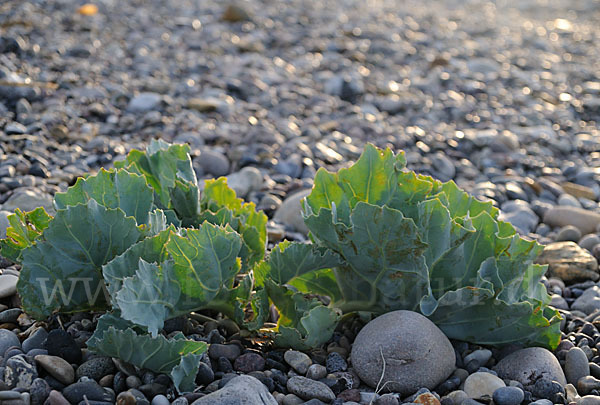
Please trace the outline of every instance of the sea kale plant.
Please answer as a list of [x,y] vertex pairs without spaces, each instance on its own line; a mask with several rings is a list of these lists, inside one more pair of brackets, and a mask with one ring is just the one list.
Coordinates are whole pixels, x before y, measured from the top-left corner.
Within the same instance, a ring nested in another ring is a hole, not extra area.
[[[18,287],[24,311],[40,321],[60,312],[105,311],[87,344],[89,349],[171,377],[180,392],[193,390],[200,357],[207,347],[205,342],[189,339],[180,333],[164,335],[164,321],[197,311],[210,310],[225,315],[250,332],[271,338],[275,345],[303,349],[318,347],[330,339],[343,314],[355,312],[377,314],[398,309],[418,310],[437,324],[451,338],[495,346],[515,342],[552,347],[558,345],[560,315],[548,305],[550,299],[540,280],[546,268],[532,263],[542,246],[519,237],[511,225],[497,220],[499,210],[468,195],[451,182],[445,183],[406,170],[404,155],[368,146],[354,166],[334,174],[319,169],[311,194],[303,202],[303,217],[310,231],[310,243],[282,242],[265,257],[267,243],[266,216],[237,197],[224,178],[208,180],[199,188],[187,147],[153,140],[145,151],[134,150],[113,169],[78,179],[70,189],[54,196],[55,216],[48,215],[43,208],[11,215],[6,239],[0,241],[1,255],[22,265]],[[278,311],[277,327],[265,328],[272,304]]]
[[499,345],[516,342],[555,348],[560,340],[560,314],[549,306],[550,298],[540,280],[547,267],[532,263],[543,248],[534,241],[528,241],[518,236],[511,224],[497,220],[499,212],[490,202],[481,202],[459,189],[453,181],[445,183],[406,170],[405,154],[394,155],[391,150],[380,150],[369,144],[360,158],[352,167],[331,173],[321,168],[316,175],[312,192],[303,202],[304,221],[310,231],[311,244],[283,242],[273,249],[267,262],[256,270],[256,280],[270,292],[285,284],[294,287],[298,293],[320,294],[331,299],[328,308],[347,312],[367,312],[375,314],[401,309],[418,311],[431,319],[450,338],[482,344]]
[[[101,317],[94,335],[88,340],[88,347],[97,352],[122,359],[138,367],[169,374],[180,391],[192,390],[200,356],[206,349],[206,343],[187,339],[181,334],[167,338],[159,333],[167,319],[203,309],[213,309],[230,317],[248,329],[256,329],[263,322],[246,317],[244,310],[252,296],[253,284],[251,268],[263,259],[266,247],[266,216],[251,203],[243,203],[227,185],[225,178],[206,181],[203,190],[199,189],[187,146],[167,144],[161,141],[153,141],[144,152],[134,150],[112,170],[101,169],[97,174],[80,179],[64,193],[57,193],[54,198],[55,216],[51,217],[41,207],[27,214],[18,210],[9,219],[11,225],[1,245],[1,255],[22,265],[18,288],[24,310],[34,318],[42,320],[54,314],[96,310],[111,310]],[[263,317],[268,308],[255,312]]]

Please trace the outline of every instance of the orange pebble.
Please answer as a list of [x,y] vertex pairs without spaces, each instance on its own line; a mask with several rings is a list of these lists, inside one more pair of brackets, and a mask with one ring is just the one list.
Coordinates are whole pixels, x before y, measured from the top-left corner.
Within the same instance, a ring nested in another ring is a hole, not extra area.
[[89,3],[83,5],[79,8],[78,12],[83,15],[90,16],[97,14],[98,10],[98,8],[96,5]]

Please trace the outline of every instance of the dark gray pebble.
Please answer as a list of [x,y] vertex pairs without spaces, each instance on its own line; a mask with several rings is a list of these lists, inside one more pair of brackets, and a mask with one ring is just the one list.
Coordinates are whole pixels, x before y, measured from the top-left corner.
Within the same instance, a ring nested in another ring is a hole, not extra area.
[[45,375],[44,379],[49,385],[53,390],[61,391],[65,388],[64,384],[60,382],[50,375]]
[[34,358],[38,355],[46,355],[48,354],[47,350],[43,349],[33,349],[29,351],[28,350],[27,354],[29,357]]
[[576,226],[568,225],[561,228],[558,233],[556,237],[556,241],[569,241],[578,242],[581,238],[582,235],[580,230]]
[[325,405],[325,403],[317,399],[312,399],[303,403],[305,405]]
[[138,387],[137,389],[144,394],[147,398],[151,398],[157,395],[161,394],[165,394],[167,391],[167,386],[161,384],[155,383],[151,383],[153,384],[145,384]]
[[510,387],[502,387],[495,390],[493,394],[493,400],[496,405],[519,405],[523,401],[524,397],[524,391],[517,387],[508,386]]
[[6,368],[4,372],[4,382],[11,388],[20,388],[29,389],[38,375],[36,366],[26,361],[23,355],[17,355],[7,360],[6,364]]
[[189,400],[188,402],[187,398],[182,396],[183,397],[179,397],[172,402],[171,405],[189,405]]
[[482,403],[470,398],[466,398],[461,404],[462,405],[482,405]]
[[48,333],[46,340],[45,347],[49,355],[57,356],[62,358],[72,364],[80,364],[82,356],[81,350],[71,335],[67,332],[61,329],[54,329]]
[[78,367],[76,371],[76,378],[78,379],[84,376],[91,378],[98,381],[107,374],[112,374],[117,370],[111,358],[103,356],[99,356],[91,359],[85,362]]
[[229,360],[233,361],[240,356],[241,352],[240,347],[236,345],[230,344],[227,345],[223,344],[211,344],[208,351],[208,354],[211,359],[218,360],[221,356]]
[[53,389],[50,393],[48,398],[45,404],[50,405],[68,405],[70,404],[68,400],[58,391]]
[[[529,405],[551,405],[553,404],[552,401],[551,401],[547,399],[541,399],[537,400],[532,402],[531,401]],[[463,403],[464,405],[464,402]]]
[[531,393],[535,396],[539,398],[548,399],[554,403],[559,403],[556,396],[558,394],[565,395],[565,389],[557,382],[548,380],[543,378],[538,380],[537,380],[531,389]]
[[583,350],[579,347],[573,347],[566,352],[565,361],[565,366],[564,366],[567,382],[576,385],[579,379],[590,374],[590,369],[589,362],[587,356]]
[[240,356],[235,360],[234,365],[234,370],[247,374],[253,371],[260,371],[264,370],[265,364],[265,360],[260,354],[252,352],[248,352]]
[[6,365],[7,360],[15,356],[24,354],[20,347],[11,347],[5,352],[4,356],[4,360],[3,365]]
[[329,373],[334,373],[340,371],[346,371],[348,367],[346,361],[340,354],[336,352],[332,352],[327,356],[326,363],[326,368]]
[[233,371],[233,367],[230,360],[225,357],[220,357],[217,361],[217,366],[218,370],[224,373],[232,373]]
[[99,384],[92,380],[87,380],[89,381],[78,382],[65,387],[62,393],[65,398],[72,404],[77,404],[83,400],[85,395],[89,401],[101,401],[112,402],[114,399],[113,395],[103,389]]
[[22,346],[24,352],[27,353],[31,350],[36,349],[44,349],[45,342],[48,335],[48,333],[45,329],[41,328],[36,330],[33,334],[23,341]]
[[397,399],[397,395],[391,394],[386,394],[382,395],[373,402],[376,405],[397,405],[400,403],[398,397]]
[[51,392],[51,388],[45,380],[40,378],[36,378],[33,382],[29,390],[31,403],[33,405],[42,405],[46,400]]
[[120,393],[126,390],[127,389],[126,380],[127,377],[123,372],[119,371],[114,375],[113,382],[113,388],[116,393]]
[[7,309],[1,312],[0,313],[0,323],[16,323],[19,316],[22,312],[23,311],[19,308],[10,308],[12,309]]
[[21,347],[21,344],[16,334],[11,331],[4,329],[0,329],[0,353],[4,354],[8,348],[15,346],[17,347]]

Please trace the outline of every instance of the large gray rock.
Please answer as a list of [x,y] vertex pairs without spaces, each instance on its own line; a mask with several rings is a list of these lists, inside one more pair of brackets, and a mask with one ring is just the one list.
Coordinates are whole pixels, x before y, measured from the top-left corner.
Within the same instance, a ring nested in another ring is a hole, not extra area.
[[274,215],[274,220],[291,228],[298,232],[308,234],[309,231],[305,224],[301,214],[302,210],[301,201],[311,193],[311,189],[305,189],[292,194],[285,199]]
[[578,228],[584,234],[593,233],[598,225],[600,224],[600,214],[598,213],[581,208],[569,206],[556,206],[546,212],[544,216],[543,222],[548,225],[555,227],[562,227],[568,225],[572,225]]
[[263,176],[257,168],[249,166],[227,176],[227,180],[228,186],[234,190],[238,198],[245,198],[250,192],[260,190],[263,184]]
[[534,211],[525,204],[514,204],[509,211],[502,211],[498,219],[510,223],[524,234],[528,234],[534,230],[538,224],[539,220]]
[[6,238],[6,233],[7,229],[10,225],[8,220],[8,216],[12,213],[10,211],[0,210],[0,239],[2,239]]
[[2,210],[12,212],[17,208],[18,208],[24,211],[30,211],[38,207],[44,207],[47,212],[52,215],[55,213],[52,202],[52,196],[39,190],[22,188],[13,193],[2,206]]
[[500,378],[518,381],[526,387],[532,385],[539,379],[546,379],[552,381],[556,381],[564,387],[567,382],[562,369],[557,359],[551,352],[546,349],[537,347],[531,347],[516,351],[502,359],[494,368]]
[[2,274],[0,277],[0,298],[6,298],[12,296],[16,294],[17,288],[18,277],[12,274]]
[[277,405],[277,402],[269,392],[265,385],[255,378],[247,375],[241,375],[232,379],[222,388],[193,402],[192,405]]
[[230,162],[224,154],[214,150],[206,148],[201,151],[201,155],[197,158],[195,160],[205,173],[208,173],[216,177],[224,176],[229,173],[230,166]]
[[300,376],[292,376],[287,383],[287,388],[289,392],[305,400],[317,399],[321,401],[329,403],[335,399],[335,395],[331,389],[327,385],[322,382],[313,380],[312,379]]
[[[398,392],[404,395],[411,394],[423,387],[432,389],[447,378],[455,370],[455,354],[452,346],[448,339],[437,326],[424,316],[415,312],[401,310],[387,313],[375,319],[366,325],[359,333],[354,342],[351,354],[352,363],[361,380],[372,387],[376,387],[380,381],[391,391]],[[384,365],[385,360],[385,374],[382,379]]]
[[543,251],[535,261],[540,264],[548,264],[548,277],[556,277],[562,279],[566,284],[589,280],[598,280],[600,276],[598,272],[598,261],[588,251],[582,248],[574,242],[566,241],[568,242],[557,242],[546,245]]
[[596,200],[596,194],[592,188],[574,183],[568,182],[562,182],[561,186],[565,192],[575,197],[580,198],[584,198],[592,200]]
[[565,364],[565,373],[567,382],[571,384],[576,385],[578,380],[583,377],[590,375],[590,368],[589,364],[588,359],[585,353],[581,348],[577,347],[573,347],[566,353]]
[[598,286],[594,286],[584,291],[582,295],[576,299],[574,303],[572,304],[571,309],[580,311],[585,313],[589,315],[595,311],[600,309],[600,289]]
[[128,105],[127,110],[134,113],[141,113],[153,110],[159,107],[162,100],[162,98],[160,94],[149,92],[144,92],[146,93],[141,93],[131,99]]
[[531,209],[525,207],[519,210],[516,210],[502,215],[499,220],[511,223],[516,229],[524,234],[532,232],[538,224],[537,216],[535,214]]

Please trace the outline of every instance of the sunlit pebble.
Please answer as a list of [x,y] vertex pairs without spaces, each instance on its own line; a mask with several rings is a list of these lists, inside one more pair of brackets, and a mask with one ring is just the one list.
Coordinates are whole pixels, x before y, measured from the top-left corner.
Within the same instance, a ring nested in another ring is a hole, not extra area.
[[371,122],[375,122],[376,120],[376,116],[370,113],[366,113],[364,117],[366,121]]
[[571,101],[572,97],[570,94],[566,93],[561,93],[559,96],[559,100],[565,102]]
[[555,20],[554,21],[554,26],[556,29],[568,31],[573,29],[573,26],[571,22],[565,19],[560,18]]
[[293,131],[299,131],[300,128],[299,128],[297,124],[293,122],[289,122],[288,124],[288,128]]
[[78,13],[82,15],[88,16],[92,16],[98,13],[98,8],[96,5],[89,3],[83,5],[78,9]]
[[417,141],[415,145],[416,145],[416,147],[424,153],[429,153],[431,150],[429,146],[423,142],[421,141]]

